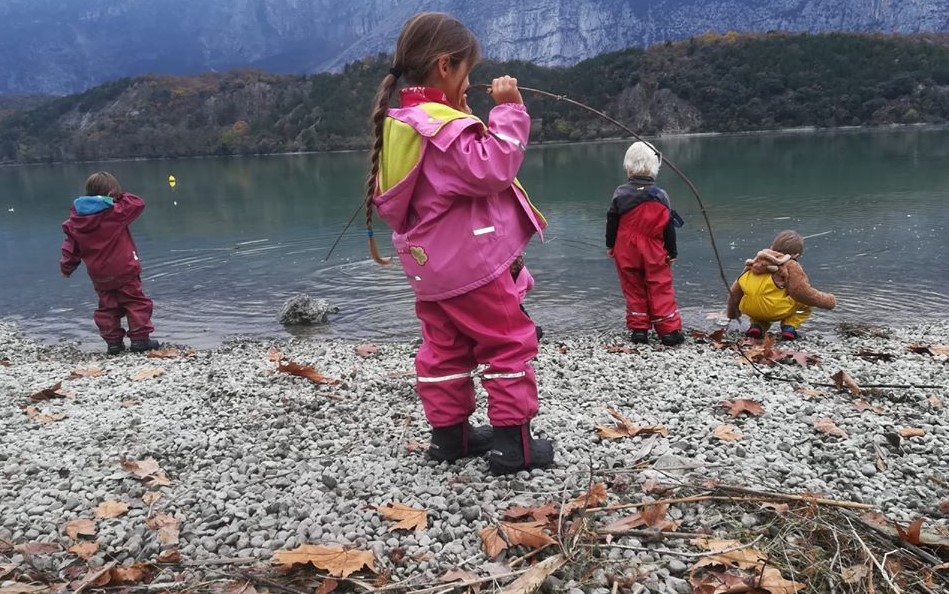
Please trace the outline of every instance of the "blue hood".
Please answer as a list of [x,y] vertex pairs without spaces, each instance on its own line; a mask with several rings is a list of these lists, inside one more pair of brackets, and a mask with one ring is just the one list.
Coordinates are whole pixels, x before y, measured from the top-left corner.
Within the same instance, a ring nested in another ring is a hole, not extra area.
[[113,198],[105,196],[80,196],[74,200],[74,207],[78,215],[91,215],[113,207]]

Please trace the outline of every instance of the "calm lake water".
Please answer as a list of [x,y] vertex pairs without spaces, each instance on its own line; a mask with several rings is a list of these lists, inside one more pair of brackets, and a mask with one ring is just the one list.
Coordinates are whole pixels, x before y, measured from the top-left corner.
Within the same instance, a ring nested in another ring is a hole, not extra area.
[[[380,340],[413,338],[419,334],[411,293],[398,266],[380,267],[368,258],[360,214],[328,262],[325,254],[361,199],[366,154],[349,153],[0,168],[0,279],[0,318],[17,322],[28,334],[46,340],[79,340],[86,349],[102,348],[91,316],[97,301],[83,268],[69,280],[59,275],[60,226],[89,173],[102,167],[114,173],[126,189],[142,196],[149,206],[132,228],[143,262],[145,291],[155,300],[156,339],[207,348],[235,336],[276,337],[289,335],[276,319],[282,302],[298,292],[326,299],[341,309],[326,327],[291,331],[296,334]],[[665,156],[692,178],[702,195],[729,282],[740,272],[743,260],[769,244],[775,232],[790,227],[809,237],[803,264],[815,287],[837,294],[839,307],[833,312],[817,311],[804,330],[825,331],[844,321],[899,325],[949,318],[949,129],[899,129],[739,136],[664,138],[657,141]],[[614,187],[623,181],[621,163],[628,141],[530,147],[519,177],[550,222],[546,243],[531,242],[526,259],[537,283],[525,306],[549,337],[623,328],[624,305],[613,266],[603,247],[606,209]],[[670,168],[664,166],[659,178],[687,223],[679,232],[679,257],[674,270],[678,298],[688,327],[712,328],[715,314],[724,311],[725,292],[698,203]],[[387,232],[381,232],[381,247],[392,254]],[[170,173],[178,178],[175,191],[165,181]]]

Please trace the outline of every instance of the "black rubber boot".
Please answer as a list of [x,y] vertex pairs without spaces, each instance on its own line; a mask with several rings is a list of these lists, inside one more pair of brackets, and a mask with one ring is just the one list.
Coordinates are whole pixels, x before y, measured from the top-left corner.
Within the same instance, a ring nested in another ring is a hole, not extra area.
[[520,426],[498,427],[493,428],[494,435],[492,448],[488,455],[489,469],[491,473],[496,475],[513,473],[532,468],[545,468],[551,466],[554,460],[553,442],[549,440],[536,439],[531,435],[529,423]]
[[630,330],[628,334],[628,339],[634,344],[648,344],[648,330]]
[[126,350],[125,346],[124,341],[119,341],[117,342],[111,342],[107,343],[107,355],[112,356],[117,355]]
[[130,344],[130,351],[136,353],[159,349],[161,345],[157,340],[149,339],[145,339],[143,340],[132,340]]
[[677,330],[670,333],[666,334],[660,336],[660,341],[663,345],[668,346],[677,346],[685,341],[685,337],[682,332]]
[[432,429],[431,443],[428,452],[430,458],[437,461],[454,461],[464,457],[472,457],[482,455],[490,450],[492,442],[492,428],[489,426],[473,427],[468,421],[452,426]]

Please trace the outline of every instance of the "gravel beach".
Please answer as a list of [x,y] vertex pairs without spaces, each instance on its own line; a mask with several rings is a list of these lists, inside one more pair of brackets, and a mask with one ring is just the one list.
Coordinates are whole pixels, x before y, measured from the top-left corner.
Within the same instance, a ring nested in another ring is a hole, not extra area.
[[[168,359],[129,353],[114,357],[30,340],[8,324],[0,324],[0,583],[37,583],[40,573],[65,583],[106,564],[153,564],[150,581],[185,584],[237,575],[228,567],[270,567],[274,553],[304,545],[339,545],[372,553],[375,570],[354,573],[359,581],[420,590],[455,569],[476,576],[514,571],[532,549],[512,546],[489,560],[481,535],[514,506],[530,508],[572,499],[602,483],[606,499],[585,520],[594,532],[630,514],[619,506],[644,499],[700,494],[722,486],[864,504],[904,528],[919,518],[929,539],[949,540],[949,321],[908,328],[867,328],[774,345],[790,352],[784,363],[758,366],[782,379],[766,378],[731,345],[742,340],[736,331],[715,339],[696,332],[679,348],[627,344],[619,333],[544,340],[535,364],[542,402],[534,431],[556,441],[556,467],[499,478],[490,476],[482,458],[449,465],[426,459],[428,431],[414,387],[412,343],[361,343],[317,340],[233,341],[211,350],[167,352]],[[612,540],[629,548],[606,547],[580,570],[550,572],[542,588],[559,592],[687,592],[695,547],[689,540],[625,535]],[[707,533],[748,542],[767,531],[774,512],[757,504],[727,507],[699,498],[667,509],[678,533]],[[428,511],[424,530],[396,530],[377,508],[396,502]],[[615,427],[624,417],[639,426],[662,426],[615,440],[598,434],[597,426]],[[761,414],[741,414],[720,404],[738,399],[756,400]],[[311,379],[278,370],[278,360],[313,367]],[[863,388],[859,394],[832,386],[839,370]],[[25,545],[40,542],[57,543],[41,556]],[[114,518],[100,504],[117,501],[122,512]],[[76,519],[91,519],[93,527],[76,535]],[[485,422],[484,394],[480,392],[476,422]],[[945,561],[945,545],[925,549]]]

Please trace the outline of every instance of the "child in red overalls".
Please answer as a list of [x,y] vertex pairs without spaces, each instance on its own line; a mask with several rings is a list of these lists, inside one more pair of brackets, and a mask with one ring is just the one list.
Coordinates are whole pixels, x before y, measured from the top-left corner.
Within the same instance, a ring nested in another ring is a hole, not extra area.
[[682,225],[682,219],[672,210],[668,195],[655,182],[661,161],[657,150],[645,142],[635,142],[628,148],[623,163],[629,181],[615,189],[607,216],[606,244],[608,256],[613,257],[626,302],[626,323],[632,343],[647,343],[649,328],[654,327],[663,345],[674,346],[684,342],[681,319],[674,292],[671,266],[677,255],[675,228]]
[[112,356],[125,350],[124,337],[126,333],[120,322],[123,316],[127,317],[131,352],[142,352],[158,348],[161,344],[149,338],[153,328],[151,321],[153,302],[143,292],[140,276],[141,268],[134,241],[128,227],[144,211],[144,203],[140,197],[123,192],[116,178],[106,172],[97,172],[89,177],[85,187],[86,195],[75,198],[70,218],[62,224],[66,237],[62,245],[61,272],[68,278],[83,261],[99,299],[99,303],[93,317],[102,337],[107,343],[107,353]]

